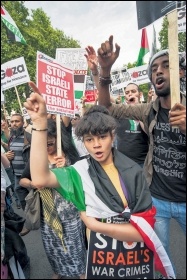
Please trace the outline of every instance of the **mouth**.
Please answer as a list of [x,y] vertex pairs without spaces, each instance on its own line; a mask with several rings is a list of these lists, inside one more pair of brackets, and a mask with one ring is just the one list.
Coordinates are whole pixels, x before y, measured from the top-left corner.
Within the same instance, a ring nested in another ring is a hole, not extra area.
[[95,157],[99,159],[103,157],[103,152],[96,152],[95,155]]
[[161,89],[164,85],[165,79],[161,77],[159,78],[157,78],[156,81],[156,87],[157,89]]
[[128,101],[127,99],[127,103],[134,103],[135,102],[135,98],[133,97],[131,97]]

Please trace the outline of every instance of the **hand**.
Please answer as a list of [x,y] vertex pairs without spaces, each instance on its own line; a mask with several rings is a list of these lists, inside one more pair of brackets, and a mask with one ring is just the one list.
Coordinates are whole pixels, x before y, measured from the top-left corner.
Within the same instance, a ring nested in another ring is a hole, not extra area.
[[116,104],[118,104],[122,103],[122,99],[120,95],[116,98],[116,101],[115,99]]
[[169,113],[169,121],[171,126],[178,126],[181,132],[182,133],[186,135],[186,107],[181,104],[177,103],[171,108],[171,109]]
[[97,221],[94,217],[87,216],[85,211],[81,211],[83,212],[80,212],[80,217],[82,221],[83,221],[87,228],[89,228],[91,230],[95,231],[95,226],[94,226]]
[[85,103],[87,100],[86,96],[82,96],[81,98],[81,102],[84,107]]
[[56,160],[56,167],[58,168],[66,166],[65,165],[66,160],[64,156],[57,156],[53,158]]
[[13,160],[14,159],[14,155],[15,155],[13,151],[7,151],[5,154],[9,161]]
[[97,73],[98,71],[97,67],[98,65],[98,61],[96,53],[93,47],[91,46],[87,46],[89,47],[85,48],[87,52],[87,54],[83,55],[86,57],[89,69],[94,73]]
[[98,61],[101,68],[106,68],[110,71],[112,67],[112,66],[118,57],[119,55],[120,50],[120,46],[117,44],[115,44],[116,49],[114,53],[113,48],[113,36],[112,34],[109,38],[109,40],[104,43],[102,43],[100,48],[99,48],[97,52],[98,54]]
[[155,91],[151,88],[148,92],[147,101],[148,103],[154,100],[156,97]]
[[43,118],[47,119],[47,113],[46,104],[39,90],[33,82],[29,82],[30,87],[34,90],[33,91],[30,95],[30,97],[26,99],[26,102],[24,102],[24,107],[26,108],[29,115],[33,123],[37,121],[39,124],[40,126],[41,118]]
[[3,131],[7,129],[8,129],[8,123],[4,120],[2,120],[1,123],[1,130]]

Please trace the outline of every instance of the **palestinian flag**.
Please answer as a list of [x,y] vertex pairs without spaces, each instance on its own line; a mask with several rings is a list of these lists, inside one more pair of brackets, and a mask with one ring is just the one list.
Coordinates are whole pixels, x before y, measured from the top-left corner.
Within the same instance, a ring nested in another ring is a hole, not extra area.
[[144,64],[143,59],[145,55],[149,52],[149,46],[147,36],[146,28],[143,28],[142,31],[141,46],[138,57],[137,61],[136,66],[140,66]]
[[[99,163],[94,164],[93,160],[90,158],[89,160],[85,159],[79,161],[73,165],[68,167],[52,169],[51,171],[54,173],[60,186],[60,187],[55,190],[60,193],[67,201],[71,201],[77,208],[80,211],[85,211],[88,216],[102,219],[103,218],[108,218],[113,216],[117,216],[122,213],[129,212],[129,208],[127,207],[121,211],[119,203],[115,196],[111,204],[111,197],[114,197],[115,192],[115,188],[111,186],[111,182],[107,179],[107,175],[100,166],[101,171],[98,170]],[[154,217],[156,213],[156,209],[153,207],[148,211],[143,210],[149,202],[150,197],[141,182],[135,189],[139,188],[141,193],[136,204],[141,207],[137,209],[138,213],[133,213],[133,209],[131,209],[130,222],[140,233],[146,245],[153,251],[155,260],[155,270],[160,272],[166,277],[175,279],[176,278],[169,258],[159,239],[153,229],[154,221]],[[126,172],[131,167],[132,175],[134,171],[132,161],[126,164]],[[142,177],[139,172],[131,185],[140,181]],[[115,157],[118,157],[117,161],[119,162],[121,158],[118,151],[115,151]],[[120,212],[115,211],[114,207],[119,208]],[[106,188],[102,189],[104,185]],[[142,212],[138,211],[142,209]],[[126,184],[128,180],[124,183]],[[120,203],[120,196],[119,201]]]
[[81,99],[82,95],[83,96],[85,84],[86,75],[80,75],[74,74],[74,87],[75,99]]
[[9,14],[2,5],[1,8],[1,18],[6,27],[7,36],[9,40],[15,42],[15,41],[20,42],[23,44],[26,44],[26,41],[20,31],[16,24],[12,18]]

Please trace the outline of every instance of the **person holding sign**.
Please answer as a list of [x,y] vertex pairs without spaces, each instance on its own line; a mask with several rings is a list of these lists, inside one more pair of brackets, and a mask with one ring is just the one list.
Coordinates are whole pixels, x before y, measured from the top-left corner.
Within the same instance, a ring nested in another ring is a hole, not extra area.
[[[126,118],[121,118],[117,119],[118,125],[116,132],[116,138],[115,145],[118,150],[122,153],[130,158],[136,162],[143,168],[144,163],[148,150],[148,135],[144,132],[144,128],[143,123],[137,120],[136,121],[132,119]],[[93,47],[89,46],[86,48],[86,52],[85,56],[87,60],[88,66],[92,73],[94,82],[99,88],[99,74],[98,59],[95,51]],[[124,90],[124,95],[126,104],[137,105],[135,104],[140,104],[140,101],[143,94],[141,90],[137,84],[129,82]],[[122,104],[122,99],[120,95],[119,95],[114,102],[114,103],[118,104]],[[111,103],[113,102],[111,99]]]
[[[121,241],[134,242],[132,241],[140,242],[145,241],[151,250],[154,252],[156,269],[159,269],[166,276],[175,277],[170,261],[162,245],[153,230],[155,210],[152,206],[151,197],[145,178],[139,165],[113,148],[114,133],[116,126],[116,122],[114,118],[110,116],[108,110],[102,106],[94,105],[83,116],[77,126],[75,132],[78,138],[82,139],[83,142],[90,155],[90,159],[83,159],[68,167],[58,168],[50,170],[47,161],[47,153],[46,149],[47,141],[47,111],[45,102],[38,89],[33,82],[30,82],[33,92],[24,104],[31,118],[33,126],[30,161],[32,182],[35,187],[39,189],[48,188],[54,188],[67,200],[72,202],[78,209],[81,213],[81,217],[86,224],[90,229]],[[102,222],[101,219],[105,219],[119,217],[122,223],[111,224]],[[36,166],[35,162],[41,162]],[[40,144],[40,150],[37,149]]]
[[[51,279],[61,279],[61,277],[79,277],[83,280],[86,268],[86,247],[85,243],[86,239],[85,234],[85,225],[81,220],[77,209],[72,203],[66,200],[53,189],[44,188],[44,190],[40,190],[41,206],[42,210],[40,228],[41,226],[41,235],[45,251],[50,264],[54,273]],[[58,137],[56,121],[53,119],[47,119],[47,143],[45,147],[47,154],[47,162],[50,169],[55,168],[60,168],[74,163],[79,160],[79,155],[71,140],[71,138],[64,125],[61,121],[61,147],[62,153],[58,157],[57,152],[57,137]],[[19,184],[23,187],[28,188],[35,188],[34,182],[31,180],[30,167],[30,160],[23,171]]]
[[126,117],[135,119],[143,122],[145,131],[149,138],[149,149],[144,166],[145,175],[151,192],[153,203],[157,210],[156,217],[155,230],[167,252],[169,256],[169,229],[171,217],[177,221],[186,235],[186,96],[177,92],[180,97],[180,102],[171,107],[172,98],[171,93],[170,81],[169,60],[169,54],[168,50],[162,50],[158,52],[150,59],[148,67],[148,75],[154,87],[157,97],[153,102],[130,106],[132,105],[116,105],[110,103],[109,87],[110,81],[110,73],[112,66],[118,57],[121,48],[116,44],[116,51],[113,50],[113,36],[110,36],[108,41],[105,41],[98,50],[98,61],[100,65],[99,100],[99,104],[106,106],[110,111],[112,116],[118,119]]

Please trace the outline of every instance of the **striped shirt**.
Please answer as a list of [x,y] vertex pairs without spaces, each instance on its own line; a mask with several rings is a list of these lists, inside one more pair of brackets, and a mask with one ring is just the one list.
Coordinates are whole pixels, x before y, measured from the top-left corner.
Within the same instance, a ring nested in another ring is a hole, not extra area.
[[17,137],[13,136],[11,140],[9,146],[11,151],[12,150],[15,154],[14,159],[12,161],[12,165],[14,172],[14,173],[16,176],[20,176],[22,173],[25,167],[25,161],[24,163],[22,152],[24,144],[24,134]]

